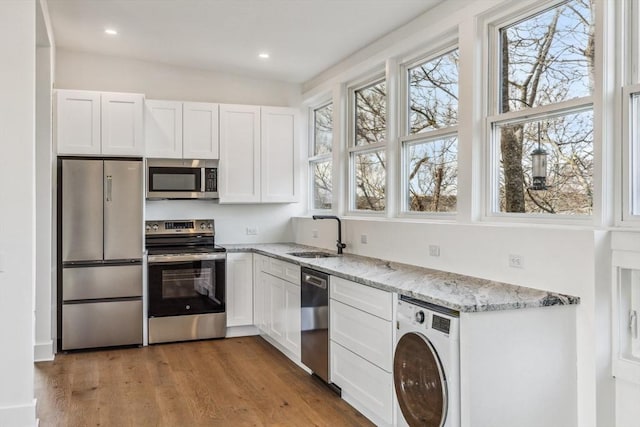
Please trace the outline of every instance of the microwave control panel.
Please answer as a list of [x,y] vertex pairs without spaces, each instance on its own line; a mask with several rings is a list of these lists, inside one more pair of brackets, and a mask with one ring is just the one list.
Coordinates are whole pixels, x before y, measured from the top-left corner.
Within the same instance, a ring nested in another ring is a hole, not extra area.
[[205,168],[205,192],[217,192],[217,168]]

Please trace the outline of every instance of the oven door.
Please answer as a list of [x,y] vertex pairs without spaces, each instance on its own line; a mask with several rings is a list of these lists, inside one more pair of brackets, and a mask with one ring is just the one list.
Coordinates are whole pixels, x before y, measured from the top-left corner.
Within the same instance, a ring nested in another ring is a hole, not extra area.
[[149,297],[148,312],[149,317],[156,317],[225,312],[225,294],[226,254],[222,253],[215,254],[183,255],[150,255],[148,261],[148,293]]

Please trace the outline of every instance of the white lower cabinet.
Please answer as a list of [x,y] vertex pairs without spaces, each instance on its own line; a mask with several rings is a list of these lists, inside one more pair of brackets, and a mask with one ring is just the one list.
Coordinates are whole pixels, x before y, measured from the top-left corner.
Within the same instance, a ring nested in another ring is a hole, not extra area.
[[229,253],[227,256],[227,286],[226,291],[227,327],[254,325],[253,312],[253,257],[251,253]]
[[347,348],[385,370],[392,371],[393,356],[392,351],[393,344],[391,340],[392,334],[392,323],[344,304],[334,299],[331,303],[330,332],[331,340]]
[[331,381],[342,389],[342,398],[377,425],[392,425],[393,419],[393,396],[394,390],[392,374],[369,362],[351,351],[332,341],[331,346]]
[[377,425],[392,425],[394,394],[392,367],[393,363],[393,297],[391,293],[332,276],[330,282],[330,361],[331,381],[342,389],[342,398]]
[[255,274],[254,299],[254,315],[255,323],[261,334],[293,360],[299,362],[301,355],[301,323],[300,314],[301,306],[299,266],[286,262],[256,254],[254,262]]

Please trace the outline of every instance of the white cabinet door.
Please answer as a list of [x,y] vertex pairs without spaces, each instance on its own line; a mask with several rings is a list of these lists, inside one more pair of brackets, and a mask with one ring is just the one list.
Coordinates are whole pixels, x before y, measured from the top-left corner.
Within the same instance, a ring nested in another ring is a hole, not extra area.
[[101,98],[101,132],[102,154],[111,155],[136,155],[140,156],[144,155],[143,123],[143,110],[144,96],[140,94],[118,93],[102,93]]
[[100,127],[101,115],[100,92],[86,91],[58,90],[56,94],[56,137],[58,154],[69,154],[88,155],[101,153],[101,145],[100,140],[101,136]]
[[219,203],[255,203],[261,201],[260,184],[260,106],[230,105],[220,105],[220,160],[218,169],[219,177]]
[[285,290],[287,282],[276,277],[268,275],[269,299],[270,299],[269,306],[270,310],[269,323],[269,335],[279,343],[284,344],[285,340],[286,320],[285,310],[286,306],[286,290]]
[[332,342],[331,349],[331,380],[342,389],[342,398],[379,426],[391,426],[393,421],[393,397],[394,393],[393,374],[383,370],[338,344]]
[[227,326],[240,326],[253,325],[253,258],[251,253],[229,253],[227,256],[227,287],[226,291],[227,299]]
[[301,356],[301,290],[300,286],[288,282],[284,282],[285,297],[284,316],[285,326],[283,340],[283,345],[294,354],[298,360]]
[[183,150],[182,154],[184,159],[219,159],[219,117],[218,119],[219,109],[218,104],[204,103],[191,103],[185,102],[183,105]]
[[264,289],[261,265],[263,256],[254,253],[253,258],[253,288],[254,298],[253,317],[255,326],[262,331],[263,329],[264,317],[263,312],[264,302]]
[[183,122],[182,113],[182,102],[150,100],[146,100],[145,105],[145,147],[146,157],[159,158],[182,158],[182,126]]
[[297,110],[289,108],[271,107],[261,107],[261,201],[266,203],[277,202],[297,202],[299,180],[298,167],[299,163],[296,133],[297,129]]

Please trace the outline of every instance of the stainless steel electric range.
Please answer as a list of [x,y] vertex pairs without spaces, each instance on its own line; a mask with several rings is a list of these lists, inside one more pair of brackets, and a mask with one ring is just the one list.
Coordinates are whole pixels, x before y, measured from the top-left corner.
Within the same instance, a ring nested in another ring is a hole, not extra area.
[[148,328],[149,344],[225,337],[226,332],[225,292],[226,274],[226,249],[215,245],[215,235],[214,220],[210,219],[193,220],[146,221],[145,241],[148,254]]

